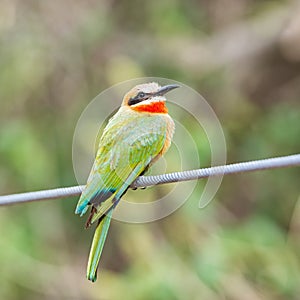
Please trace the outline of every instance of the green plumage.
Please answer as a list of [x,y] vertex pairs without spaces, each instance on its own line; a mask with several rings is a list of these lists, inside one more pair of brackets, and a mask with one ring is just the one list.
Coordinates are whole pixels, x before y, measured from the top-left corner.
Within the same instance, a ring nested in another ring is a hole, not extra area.
[[168,133],[168,126],[169,116],[162,114],[139,113],[132,110],[127,107],[122,106],[116,114],[111,118],[106,127],[100,140],[98,150],[94,164],[88,179],[86,187],[79,200],[76,209],[76,213],[82,215],[87,211],[89,204],[94,207],[87,224],[88,226],[98,220],[100,220],[95,233],[90,253],[87,274],[88,280],[96,281],[96,275],[97,267],[109,226],[113,209],[133,181],[141,174],[154,158],[156,158],[164,147]]

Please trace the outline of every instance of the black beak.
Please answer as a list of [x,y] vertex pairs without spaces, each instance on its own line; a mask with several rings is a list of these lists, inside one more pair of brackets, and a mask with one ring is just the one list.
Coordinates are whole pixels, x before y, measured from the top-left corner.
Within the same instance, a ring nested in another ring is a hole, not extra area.
[[180,86],[181,85],[173,84],[169,84],[171,85],[167,85],[160,88],[154,95],[155,96],[162,96],[172,90],[176,88],[179,88]]

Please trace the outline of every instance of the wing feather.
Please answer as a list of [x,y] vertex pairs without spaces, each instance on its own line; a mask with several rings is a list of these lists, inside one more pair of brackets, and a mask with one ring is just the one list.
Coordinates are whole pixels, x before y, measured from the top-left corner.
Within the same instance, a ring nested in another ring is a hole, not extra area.
[[120,111],[111,119],[106,127],[100,140],[98,152],[85,189],[80,198],[76,209],[76,213],[83,214],[87,211],[88,205],[92,204],[95,208],[97,212],[91,217],[92,223],[98,219],[115,205],[126,191],[131,183],[141,174],[154,158],[158,156],[164,146],[168,129],[167,124],[164,118],[158,115],[147,117],[142,117],[138,115],[131,116]]

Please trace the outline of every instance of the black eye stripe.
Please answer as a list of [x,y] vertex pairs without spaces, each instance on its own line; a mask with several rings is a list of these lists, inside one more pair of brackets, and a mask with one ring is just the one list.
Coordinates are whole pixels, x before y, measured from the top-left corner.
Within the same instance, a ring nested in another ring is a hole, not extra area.
[[142,101],[141,100],[132,98],[130,98],[128,102],[129,107],[130,106],[138,103]]
[[150,93],[140,92],[134,97],[129,99],[128,104],[129,105],[133,105],[146,100],[150,97]]

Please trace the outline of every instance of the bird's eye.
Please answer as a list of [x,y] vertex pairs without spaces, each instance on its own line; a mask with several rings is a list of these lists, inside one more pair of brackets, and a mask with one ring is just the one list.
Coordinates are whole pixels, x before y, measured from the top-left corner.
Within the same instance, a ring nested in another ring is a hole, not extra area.
[[149,94],[148,94],[144,92],[140,92],[134,97],[129,99],[128,105],[133,105],[148,99],[149,98]]
[[146,94],[143,92],[139,92],[138,95],[139,98],[144,98]]

